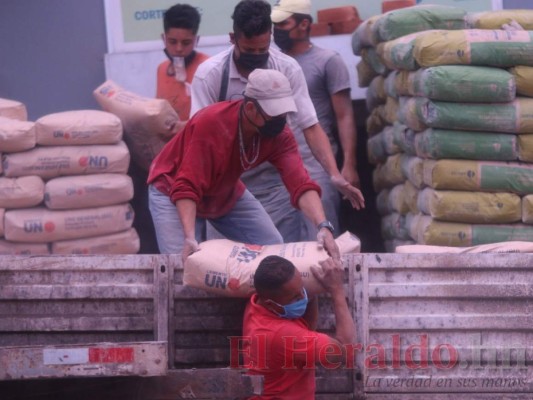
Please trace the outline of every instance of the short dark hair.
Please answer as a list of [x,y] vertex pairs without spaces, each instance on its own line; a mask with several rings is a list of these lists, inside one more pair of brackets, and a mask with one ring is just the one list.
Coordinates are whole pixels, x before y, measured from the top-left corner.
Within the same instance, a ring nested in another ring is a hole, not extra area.
[[269,3],[263,0],[241,0],[235,7],[232,17],[233,21],[233,30],[235,35],[239,37],[242,33],[247,38],[260,35],[265,33],[271,31],[272,27],[271,15],[271,7]]
[[256,290],[259,295],[266,295],[274,293],[281,289],[284,284],[293,278],[296,268],[293,263],[286,259],[281,257],[272,255],[265,258],[260,262],[258,267],[255,272],[254,277],[254,285]]
[[199,28],[201,17],[198,9],[187,4],[176,4],[165,11],[163,19],[164,31],[166,32],[172,28],[190,29],[194,34],[197,34]]

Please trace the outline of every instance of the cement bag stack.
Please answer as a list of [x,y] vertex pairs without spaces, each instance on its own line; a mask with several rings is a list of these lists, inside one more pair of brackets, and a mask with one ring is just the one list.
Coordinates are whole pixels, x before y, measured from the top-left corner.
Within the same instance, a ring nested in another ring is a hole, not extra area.
[[370,115],[366,122],[368,136],[367,149],[370,162],[376,166],[373,174],[374,186],[377,193],[377,208],[382,217],[381,228],[386,250],[393,251],[396,246],[416,243],[409,234],[408,225],[412,213],[418,213],[417,200],[418,192],[423,183],[423,160],[415,156],[414,145],[415,132],[397,120],[400,106],[400,96],[395,87],[397,81],[404,86],[408,85],[409,71],[414,71],[418,68],[412,54],[414,41],[422,32],[429,30],[466,29],[466,12],[460,8],[432,5],[423,5],[394,10],[371,18],[363,22],[352,36],[352,47],[355,55],[360,55],[362,59],[358,66],[359,87],[368,87],[366,102]]
[[115,115],[100,110],[77,110],[46,115],[34,122],[20,121],[0,117],[0,150],[3,154],[3,174],[0,178],[1,235],[5,237],[0,244],[0,254],[93,254],[116,253],[120,254],[137,253],[139,249],[139,239],[135,230],[131,229],[134,215],[129,203],[133,195],[133,185],[130,177],[126,175],[130,159],[129,151],[122,141],[122,123]]

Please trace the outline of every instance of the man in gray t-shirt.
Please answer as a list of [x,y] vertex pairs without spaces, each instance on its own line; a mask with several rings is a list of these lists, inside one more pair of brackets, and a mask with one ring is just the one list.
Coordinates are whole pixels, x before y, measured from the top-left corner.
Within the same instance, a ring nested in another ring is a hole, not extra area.
[[[346,66],[339,54],[331,50],[320,48],[312,44],[310,40],[310,26],[312,22],[310,0],[281,0],[273,7],[271,18],[274,24],[274,39],[279,48],[286,54],[294,58],[302,68],[308,87],[310,96],[317,114],[320,123],[327,135],[334,153],[342,149],[343,163],[342,174],[351,177],[350,181],[359,186],[359,179],[356,169],[356,131],[354,117],[351,103],[349,73]],[[340,205],[340,197],[337,191],[332,188],[330,180],[310,152],[305,147],[300,149],[305,165],[311,176],[322,188],[322,200],[327,217],[338,231],[338,216]],[[308,240],[316,235],[316,228],[304,222],[303,240]],[[335,135],[336,130],[338,134],[339,144]],[[296,133],[297,138],[302,137]]]

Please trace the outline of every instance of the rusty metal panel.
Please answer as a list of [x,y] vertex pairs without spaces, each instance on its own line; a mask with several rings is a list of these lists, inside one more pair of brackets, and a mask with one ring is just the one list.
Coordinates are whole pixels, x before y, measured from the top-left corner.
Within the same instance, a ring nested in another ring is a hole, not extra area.
[[384,399],[392,395],[399,399],[416,399],[415,393],[432,393],[430,398],[449,399],[444,393],[456,393],[453,398],[533,398],[533,254],[368,254],[360,256],[362,268],[354,277],[364,282],[358,293],[364,302],[358,308],[364,325],[361,351],[354,356],[363,373],[364,390],[369,399]]
[[0,380],[70,377],[119,376],[139,376],[143,377],[165,375],[167,371],[167,361],[166,342],[150,342],[148,343],[131,343],[109,344],[100,343],[89,345],[68,346],[6,347],[0,348]]

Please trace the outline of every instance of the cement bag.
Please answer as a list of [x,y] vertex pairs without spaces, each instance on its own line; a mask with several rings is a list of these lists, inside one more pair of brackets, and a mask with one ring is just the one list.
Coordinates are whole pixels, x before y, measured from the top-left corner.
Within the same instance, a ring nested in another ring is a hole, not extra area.
[[404,215],[409,212],[409,208],[406,202],[405,193],[405,188],[404,184],[400,184],[393,187],[390,191],[388,199],[391,211]]
[[533,224],[533,195],[527,195],[522,198],[522,222],[526,224]]
[[453,65],[445,65],[422,69],[416,72],[413,79],[414,95],[440,101],[457,102],[473,102],[488,103],[509,102],[515,99],[516,88],[514,76],[505,70],[499,68]]
[[370,112],[378,106],[385,103],[387,96],[384,89],[384,82],[385,80],[383,76],[376,76],[371,82],[367,90],[366,95],[366,102],[367,110]]
[[45,208],[36,208],[24,210],[13,210],[5,212],[5,236],[7,240],[32,243],[51,242],[62,240],[100,236],[125,230],[131,227],[134,216],[133,210],[129,204],[77,210],[59,211],[52,211]]
[[466,224],[447,222],[438,222],[428,217],[423,223],[419,224],[419,244],[464,247],[484,244],[511,241],[533,241],[533,226],[518,224],[505,225],[501,224]]
[[36,144],[35,126],[34,122],[24,121],[8,118],[0,117],[0,151],[6,153],[25,151],[33,148]]
[[436,220],[453,222],[474,223],[511,223],[521,221],[522,212],[521,207],[521,200],[518,195],[510,193],[491,193],[460,191],[434,190],[430,188],[426,188],[419,193],[417,205],[420,211],[432,217]]
[[55,242],[51,244],[51,254],[79,254],[83,255],[90,254],[137,254],[140,248],[140,242],[139,237],[135,229],[132,228],[125,231],[109,235],[87,238],[61,241]]
[[368,159],[369,163],[375,165],[383,162],[387,159],[388,155],[385,149],[383,141],[383,131],[367,139],[367,147]]
[[417,132],[422,131],[428,128],[428,124],[427,126],[422,119],[422,111],[429,101],[428,99],[416,97],[406,97],[402,96],[399,100],[399,107],[397,115],[400,123],[405,125],[411,129]]
[[533,97],[533,67],[527,66],[516,66],[508,70],[514,76],[516,84],[516,93],[519,95]]
[[393,213],[382,217],[381,222],[381,233],[382,237],[386,240],[400,239],[401,240],[409,240],[410,238],[408,230],[406,226],[405,216],[398,213]]
[[128,175],[118,174],[94,174],[96,175],[61,177],[55,178],[46,183],[44,191],[44,197],[45,205],[51,210],[72,209],[89,208],[126,203],[133,198],[134,190],[132,179]]
[[4,221],[5,209],[1,208],[0,209],[0,238],[4,236]]
[[430,128],[416,135],[414,141],[417,156],[422,158],[441,159],[493,160],[494,161],[512,161],[518,159],[517,136],[510,134],[504,134],[435,129]]
[[390,69],[396,69],[412,71],[416,70],[418,66],[413,54],[415,40],[420,33],[419,32],[400,37],[397,39],[381,43],[377,47],[377,52],[386,67]]
[[376,73],[380,75],[386,75],[388,71],[387,67],[383,63],[375,48],[370,47],[362,49],[361,53],[361,57],[372,69]]
[[[314,295],[325,291],[322,286],[314,277],[310,269],[311,266],[319,266],[318,262],[328,258],[326,251],[318,248],[316,242],[301,242],[262,246],[239,243],[224,239],[218,239],[200,243],[199,250],[188,257],[184,266],[183,281],[185,285],[201,289],[216,294],[233,297],[248,297],[254,292],[253,281],[254,273],[262,259],[270,255],[276,255],[286,258],[294,264],[303,278],[304,285],[309,294]],[[356,236],[347,232],[336,239],[342,254],[346,254],[350,248],[355,249],[359,248],[360,243]],[[341,236],[343,243],[339,243]]]
[[418,241],[419,226],[421,222],[430,217],[420,213],[409,212],[405,217],[405,226],[409,234],[410,238],[416,242]]
[[382,105],[373,109],[366,121],[366,129],[368,134],[372,136],[382,131],[387,125],[387,124],[383,117],[383,112],[384,106]]
[[45,184],[41,178],[37,176],[26,176],[24,177],[14,178],[0,177],[0,208],[5,208],[9,209],[16,208],[25,208],[37,206],[43,201]]
[[351,42],[353,53],[356,55],[360,55],[363,48],[367,47],[371,47],[377,45],[378,39],[374,34],[372,27],[375,22],[382,16],[380,15],[376,15],[369,18],[362,22],[353,33]]
[[418,157],[412,157],[404,155],[401,161],[401,167],[403,175],[417,188],[422,188],[424,185],[423,172],[424,174],[424,160]]
[[37,141],[38,145],[54,146],[71,145],[116,144],[122,140],[122,125],[120,119],[113,114],[107,112],[96,110],[76,110],[56,113],[47,115],[40,118],[35,122]]
[[395,252],[404,254],[419,253],[433,254],[446,253],[464,254],[469,253],[533,253],[533,243],[529,242],[513,241],[507,242],[493,243],[475,246],[467,247],[429,246],[431,245],[403,245],[396,248]]
[[383,107],[384,116],[384,120],[389,124],[391,125],[398,121],[398,116],[399,104],[398,100],[391,97],[387,97],[386,103]]
[[46,179],[68,175],[84,175],[89,174],[112,173],[127,174],[130,158],[129,151],[123,141],[115,145],[58,146],[40,147],[24,152],[4,155],[3,160],[4,174],[9,177],[36,175]]
[[430,160],[425,160],[424,165],[423,176],[424,184],[435,189],[446,190],[482,191],[495,192],[510,192],[518,194],[530,194],[533,186],[533,165],[529,164],[498,162],[484,161],[440,160],[436,161]]
[[124,128],[125,140],[131,152],[132,160],[147,171],[152,161],[166,143],[158,135],[170,137],[179,118],[175,111],[167,100],[143,97],[124,89],[109,79],[96,89],[93,93],[97,101],[104,110],[112,113],[119,117]]
[[421,119],[422,123],[430,127],[448,129],[452,128],[457,130],[516,133],[529,133],[533,132],[533,99],[529,98],[517,98],[515,101],[507,103],[492,103],[488,104],[472,103],[462,103],[440,102],[428,100],[419,100],[415,103],[416,111],[416,115]]
[[383,242],[385,250],[388,253],[394,253],[395,250],[397,246],[413,245],[417,243],[412,240],[391,239],[393,240],[386,240]]
[[396,154],[402,152],[402,150],[395,141],[394,130],[396,129],[392,126],[388,126],[382,131],[382,135],[383,145],[386,153],[390,155]]
[[23,121],[27,121],[27,111],[26,107],[23,103],[13,100],[2,98],[0,98],[0,116],[4,117],[18,120]]
[[27,256],[40,255],[49,255],[50,253],[47,243],[20,243],[10,242],[6,240],[0,240],[0,255],[23,255]]
[[402,124],[398,122],[393,124],[393,139],[394,143],[404,152],[408,155],[412,156],[416,155],[414,144],[416,134],[413,130]]
[[362,59],[356,64],[356,68],[358,80],[358,87],[363,88],[368,87],[372,80],[378,75],[369,63],[363,59]]
[[436,29],[443,29],[447,30],[462,29],[466,29],[466,11],[459,8],[434,5],[423,5],[394,10],[387,12],[374,24],[373,29],[378,31],[378,37],[380,41],[389,41],[411,33]]
[[402,154],[396,154],[388,157],[385,163],[381,165],[381,168],[375,168],[381,176],[379,180],[384,184],[384,188],[391,188],[396,185],[404,182],[406,179],[401,167],[403,156]]
[[533,134],[522,135],[518,135],[517,139],[518,141],[518,158],[520,161],[533,163]]
[[402,71],[397,70],[390,73],[387,77],[385,81],[385,91],[389,96],[397,98],[401,96],[412,96],[413,88],[412,90],[413,83],[413,79],[415,74],[416,73],[404,70]]
[[467,20],[469,27],[480,29],[501,29],[503,25],[509,24],[514,21],[520,25],[525,30],[533,30],[533,11],[525,9],[515,9],[511,10],[505,10],[491,11],[476,13],[471,13],[467,15]]
[[404,199],[408,209],[408,212],[413,213],[419,213],[420,211],[417,204],[419,191],[421,191],[408,179],[404,184]]
[[384,189],[380,191],[379,191],[376,197],[376,207],[379,215],[384,216],[392,213],[395,210],[393,210],[389,201],[390,191],[390,189]]
[[459,30],[461,31],[435,32],[427,32],[418,36],[415,40],[413,54],[416,61],[421,67],[427,67],[441,65],[472,65],[502,67],[511,67],[517,65],[533,65],[533,32],[527,31],[485,30]]

